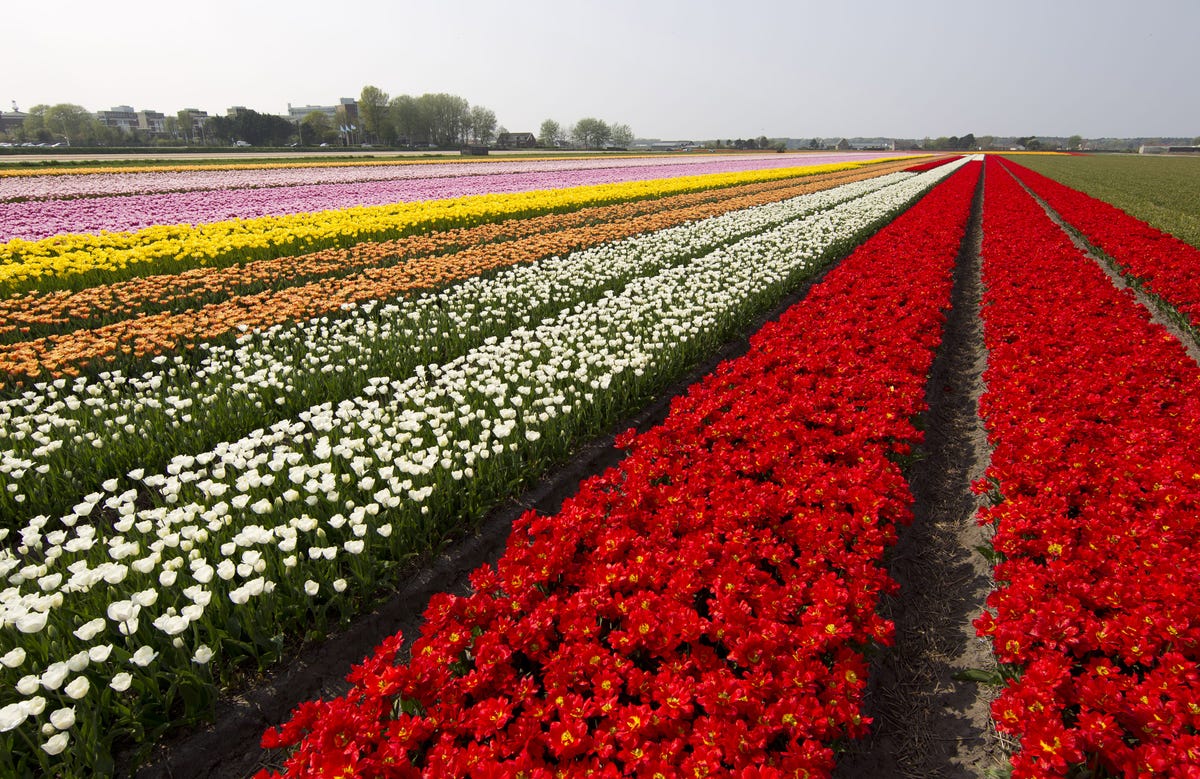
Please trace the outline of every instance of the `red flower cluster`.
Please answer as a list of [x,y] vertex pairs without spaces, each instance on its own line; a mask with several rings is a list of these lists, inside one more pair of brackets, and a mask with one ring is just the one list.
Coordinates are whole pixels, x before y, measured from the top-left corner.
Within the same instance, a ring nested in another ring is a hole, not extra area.
[[1021,736],[1021,750],[1013,759],[1015,777],[1098,775],[1200,777],[1200,600],[1193,596],[1200,577],[1200,370],[1176,340],[1153,322],[1128,291],[1119,291],[998,163],[987,165],[983,248],[985,341],[989,352],[982,409],[995,448],[984,489],[998,489],[997,504],[981,512],[981,520],[996,525],[995,548],[1004,558],[994,571],[1001,586],[987,601],[994,611],[975,622],[981,635],[992,637],[997,660],[1021,671],[992,706],[999,729]]
[[527,514],[517,523],[498,567],[476,570],[470,597],[441,596],[432,601],[407,665],[395,664],[401,637],[392,638],[350,676],[355,688],[344,698],[302,705],[288,724],[263,736],[264,747],[294,746],[285,775],[391,777],[712,776],[767,777],[828,775],[834,763],[833,743],[864,734],[869,722],[861,715],[868,644],[890,642],[892,626],[875,612],[879,596],[894,587],[881,560],[909,515],[910,491],[893,459],[921,440],[909,419],[923,409],[925,383],[950,293],[952,271],[981,167],[976,162],[950,179],[860,248],[798,305],[756,335],[746,356],[723,365],[673,403],[669,418],[644,434],[625,433],[618,444],[631,452],[619,467],[586,481],[555,517]]
[[960,159],[963,155],[952,155],[917,164],[904,168],[904,172],[920,173],[935,169],[949,163]]
[[1200,250],[1168,233],[1163,232],[1135,218],[1118,208],[1010,161],[1005,161],[1005,165],[1024,183],[1092,244],[1118,263],[1125,274],[1139,281],[1146,289],[1172,305],[1186,316],[1193,326],[1200,327]]

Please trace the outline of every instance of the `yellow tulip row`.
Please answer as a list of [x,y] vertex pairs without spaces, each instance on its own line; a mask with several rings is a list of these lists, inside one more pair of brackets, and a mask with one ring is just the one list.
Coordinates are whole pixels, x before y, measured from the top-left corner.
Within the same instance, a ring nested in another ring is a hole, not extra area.
[[222,266],[380,240],[389,240],[417,233],[537,215],[744,184],[846,170],[871,164],[866,162],[841,163],[744,172],[703,175],[506,194],[490,194],[249,219],[235,219],[199,225],[152,226],[139,231],[92,234],[66,234],[35,241],[15,239],[0,246],[0,295],[36,288],[77,288],[160,272],[176,272],[196,266]]

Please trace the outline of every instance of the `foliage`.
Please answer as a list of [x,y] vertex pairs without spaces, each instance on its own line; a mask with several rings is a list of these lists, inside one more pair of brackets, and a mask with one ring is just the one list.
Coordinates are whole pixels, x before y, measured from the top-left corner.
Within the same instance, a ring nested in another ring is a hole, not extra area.
[[608,124],[602,120],[592,117],[586,117],[577,121],[572,130],[571,135],[578,144],[586,148],[596,149],[601,148],[609,142],[612,136],[612,131]]
[[390,144],[394,136],[394,124],[389,111],[389,105],[390,99],[387,93],[377,87],[368,85],[362,88],[358,102],[358,110],[366,136],[375,141]]
[[205,121],[206,132],[209,138],[229,143],[240,140],[255,146],[284,146],[295,134],[295,126],[288,120],[280,116],[260,113],[251,109],[240,109],[230,116],[212,116]]
[[540,146],[547,148],[553,148],[557,147],[560,141],[565,140],[565,134],[559,123],[552,119],[547,119],[542,122],[540,127],[537,139]]

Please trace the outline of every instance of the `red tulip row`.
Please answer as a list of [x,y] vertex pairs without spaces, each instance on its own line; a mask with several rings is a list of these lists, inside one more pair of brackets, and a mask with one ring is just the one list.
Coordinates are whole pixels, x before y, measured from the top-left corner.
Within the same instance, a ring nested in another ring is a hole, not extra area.
[[906,172],[920,173],[928,171],[957,160],[961,159],[962,155],[953,155],[939,158],[926,162],[920,163],[904,168]]
[[1200,250],[1168,233],[1162,232],[1116,207],[1010,161],[1004,161],[1004,165],[1086,239],[1118,263],[1124,274],[1138,280],[1148,290],[1179,310],[1194,327],[1200,327]]
[[868,723],[861,713],[869,644],[891,642],[892,626],[875,611],[880,594],[893,588],[881,561],[908,516],[911,494],[894,460],[922,439],[909,420],[923,409],[925,378],[941,336],[941,322],[980,167],[976,162],[950,178],[849,257],[801,302],[756,335],[746,356],[726,363],[674,402],[665,422],[642,434],[625,433],[618,444],[631,452],[619,467],[586,481],[555,517],[528,514],[517,523],[496,570],[486,566],[472,574],[473,596],[435,598],[407,665],[396,665],[401,636],[392,638],[350,676],[354,689],[343,698],[303,704],[283,728],[265,734],[264,747],[293,747],[286,776],[702,776],[772,777],[829,775],[835,742],[864,734]]
[[983,252],[985,341],[989,356],[981,408],[995,448],[987,475],[995,504],[980,515],[995,526],[994,548],[1003,558],[994,571],[1000,587],[987,601],[992,611],[975,622],[981,635],[992,637],[997,660],[1018,672],[992,707],[998,728],[1021,738],[1013,776],[1200,776],[1200,601],[1194,594],[1200,575],[1200,369],[1173,337],[1152,322],[1128,291],[1118,291],[1097,264],[1085,257],[1000,164],[989,163],[986,178]]

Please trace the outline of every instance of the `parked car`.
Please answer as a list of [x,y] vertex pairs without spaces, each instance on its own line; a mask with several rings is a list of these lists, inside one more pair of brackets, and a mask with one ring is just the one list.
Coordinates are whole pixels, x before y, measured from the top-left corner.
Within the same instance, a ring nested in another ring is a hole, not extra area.
[[253,145],[243,140],[236,140],[233,145],[236,147],[250,147]]

